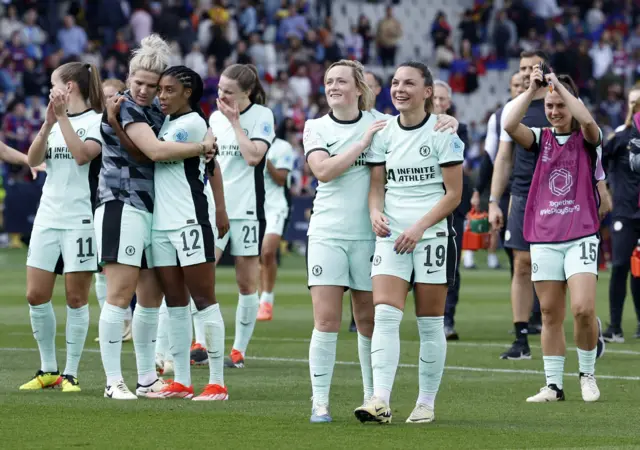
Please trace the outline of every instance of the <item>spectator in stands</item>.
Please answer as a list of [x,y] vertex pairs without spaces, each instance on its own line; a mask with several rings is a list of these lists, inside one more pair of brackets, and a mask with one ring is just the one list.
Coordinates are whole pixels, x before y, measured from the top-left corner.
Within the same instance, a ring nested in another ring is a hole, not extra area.
[[195,71],[198,75],[204,79],[207,74],[207,63],[204,55],[201,51],[199,42],[194,42],[192,46],[191,51],[185,58],[184,64],[191,69]]
[[45,96],[48,92],[46,86],[48,85],[48,81],[45,74],[44,74],[39,66],[37,66],[35,60],[31,58],[27,58],[25,61],[25,66],[22,78],[22,93],[25,97],[40,96]]
[[576,84],[579,89],[580,97],[590,99],[592,98],[592,91],[594,87],[594,83],[591,76],[594,70],[593,67],[594,65],[593,60],[590,54],[589,43],[587,40],[582,40],[579,45],[577,54],[574,61],[575,73],[577,76],[575,80]]
[[609,70],[613,61],[613,52],[610,43],[610,33],[606,31],[602,33],[600,40],[593,45],[589,53],[593,61],[593,77],[597,80],[601,79]]
[[247,49],[247,44],[244,40],[239,40],[236,44],[235,51],[231,57],[231,62],[239,64],[253,64],[252,58],[250,56],[247,52],[248,48]]
[[251,1],[247,0],[240,0],[239,5],[239,11],[238,20],[240,36],[245,40],[258,29],[258,18],[256,10]]
[[9,46],[9,50],[11,54],[11,58],[14,65],[15,70],[20,74],[24,69],[24,62],[27,57],[27,52],[23,45],[22,38],[22,34],[20,31],[16,31],[11,35],[11,40]]
[[84,29],[77,25],[73,16],[68,14],[64,18],[64,28],[60,29],[57,35],[58,43],[62,49],[65,57],[74,56],[79,56],[85,51],[88,40],[87,35]]
[[299,13],[298,8],[294,2],[288,7],[288,16],[281,20],[278,32],[278,41],[283,42],[287,37],[294,36],[301,40],[302,40],[309,29],[309,26],[305,17]]
[[586,30],[584,25],[578,13],[573,13],[570,17],[569,22],[567,25],[567,30],[568,38],[572,40],[577,39],[583,39],[586,34]]
[[25,25],[22,29],[22,41],[26,47],[31,47],[38,53],[34,56],[42,57],[41,52],[38,46],[44,45],[48,36],[36,22],[38,17],[37,12],[35,8],[31,8],[24,14],[24,19]]
[[403,34],[402,25],[393,15],[393,8],[389,5],[386,9],[386,16],[378,23],[377,34],[377,41],[378,53],[383,67],[395,66],[395,61],[398,44]]
[[447,21],[445,13],[441,11],[438,11],[434,20],[432,24],[431,31],[431,37],[433,42],[434,48],[437,48],[438,46],[445,45],[447,39],[451,33],[451,27]]
[[347,59],[362,61],[363,52],[364,48],[364,41],[362,37],[358,32],[358,29],[356,25],[352,25],[350,30],[350,34],[346,36],[344,44],[347,52]]
[[473,46],[478,44],[480,40],[478,26],[474,18],[473,10],[469,9],[466,9],[463,14],[462,19],[459,24],[458,27],[461,32],[461,36],[462,42],[467,39],[471,44]]
[[436,63],[440,71],[439,78],[445,80],[449,80],[449,72],[452,64],[455,59],[455,52],[451,38],[452,37],[448,37],[443,45],[438,46],[436,49]]
[[633,53],[637,50],[640,49],[640,21],[638,21],[633,33],[630,37],[627,43],[627,50],[629,53]]
[[607,18],[602,10],[603,5],[601,0],[596,0],[593,4],[592,8],[588,10],[586,17],[586,21],[588,28],[589,32],[593,33],[598,31],[605,22]]
[[141,41],[152,33],[153,20],[148,8],[147,2],[145,1],[140,4],[138,8],[137,7],[131,15],[129,22],[134,36],[135,44],[139,45]]
[[7,41],[10,39],[14,32],[21,32],[24,26],[24,24],[19,20],[16,6],[14,4],[10,4],[7,8],[6,13],[6,17],[3,17],[0,21],[0,39],[3,41]]
[[497,14],[492,36],[497,60],[503,60],[507,59],[512,49],[514,48],[517,41],[517,30],[515,24],[509,19],[505,10],[501,10]]
[[296,73],[289,79],[289,88],[297,100],[299,100],[302,107],[306,109],[309,105],[309,101],[311,93],[311,83],[308,76],[308,70],[306,65],[300,65],[297,69]]
[[358,32],[362,38],[363,42],[363,52],[361,61],[365,66],[369,63],[371,47],[371,44],[373,40],[373,34],[371,25],[369,19],[366,15],[362,14],[359,17],[357,26]]

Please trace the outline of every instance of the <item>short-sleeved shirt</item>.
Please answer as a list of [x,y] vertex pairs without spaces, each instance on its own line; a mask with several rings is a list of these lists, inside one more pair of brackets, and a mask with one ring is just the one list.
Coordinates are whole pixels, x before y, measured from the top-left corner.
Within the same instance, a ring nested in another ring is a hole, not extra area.
[[[585,140],[584,143],[585,148],[592,153],[593,161],[593,167],[594,171],[593,176],[596,181],[601,181],[605,179],[605,173],[602,164],[602,131],[600,130],[599,145],[593,145]],[[539,157],[544,158],[544,149],[540,149],[540,141],[542,132],[542,128],[538,128],[532,127],[531,130],[534,135],[534,142],[529,151],[534,154],[536,163]],[[560,134],[553,132],[554,136],[559,145],[564,145],[572,135],[572,133]]]
[[[445,189],[441,168],[461,164],[464,160],[464,144],[457,135],[446,132],[437,132],[432,129],[437,121],[437,116],[428,114],[422,123],[412,127],[405,127],[400,122],[400,117],[395,118],[388,123],[386,127],[375,135],[371,147],[371,161],[375,163],[384,162],[386,171],[386,178],[384,210],[383,214],[387,217],[392,235],[388,239],[394,240],[404,231],[416,223],[434,207],[445,195]],[[450,236],[451,231],[447,217],[425,231],[422,239]]]
[[[155,189],[155,205],[152,229],[157,230],[177,230],[193,224],[210,225],[208,199],[204,189],[210,189],[205,183],[205,159],[199,156],[176,161],[168,161],[156,162],[154,179]],[[197,112],[191,112],[180,116],[167,116],[159,134],[159,140],[187,143],[204,141],[207,131],[207,123]]]
[[[138,209],[152,213],[154,205],[154,185],[153,181],[154,165],[153,161],[138,162],[122,146],[114,131],[108,122],[106,111],[102,119],[101,135],[104,142],[102,157],[102,166],[100,171],[98,193],[98,206],[114,199],[130,205]],[[123,94],[127,98],[121,105],[118,119],[123,129],[132,123],[147,123],[157,136],[164,122],[165,117],[160,108],[159,100],[155,98],[151,106],[140,106],[136,104],[128,91]]]
[[640,147],[640,132],[632,125],[628,127],[624,126],[617,128],[614,137],[608,141],[604,148],[604,159],[607,164],[609,182],[612,192],[613,207],[612,216],[616,218],[640,219],[640,173],[634,171],[631,166],[631,157],[635,157]]
[[[232,126],[228,119],[219,111],[215,111],[211,116],[209,122],[211,130],[216,138],[219,151],[217,158],[222,173],[226,206],[229,219],[254,220],[265,220],[264,208],[265,196],[264,167],[266,162],[266,155],[258,165],[250,166],[243,157]],[[274,116],[270,109],[258,104],[252,104],[240,113],[240,124],[250,140],[264,142],[269,148],[275,138],[274,123]]]
[[[367,165],[369,153],[367,148],[344,173],[327,182],[319,181],[314,200],[308,231],[308,236],[314,236],[346,240],[371,240],[375,239],[370,220],[368,204],[368,195],[370,180],[370,169]],[[363,138],[366,131],[377,120],[373,114],[367,111],[361,111],[356,119],[351,121],[343,121],[338,119],[331,113],[306,122],[303,137],[304,152],[307,159],[311,153],[318,151],[326,152],[332,157],[343,153]]]
[[291,173],[295,160],[295,153],[293,147],[285,140],[276,138],[267,154],[267,160],[278,170],[288,170],[287,180],[283,186],[276,184],[269,174],[265,166],[266,175],[265,182],[266,202],[265,206],[267,214],[271,211],[278,212],[289,209],[291,201],[290,192],[290,187]]
[[[78,165],[68,148],[58,122],[52,128],[47,140],[47,149],[45,159],[47,175],[34,224],[42,227],[58,229],[93,229],[93,216],[100,163],[100,155],[88,164]],[[100,132],[101,115],[92,110],[88,110],[82,113],[68,116],[72,126],[79,138],[83,141],[91,140],[96,142],[104,148]]]
[[[516,196],[527,197],[533,177],[536,161],[534,155],[521,147],[521,146],[514,143],[514,158],[513,171],[511,177],[511,194]],[[532,101],[521,122],[523,124],[529,127],[549,127],[550,125],[546,117],[544,107],[544,99],[540,99]],[[504,129],[504,125],[513,105],[513,100],[504,106],[501,117],[501,124],[500,141],[509,142],[514,141]]]

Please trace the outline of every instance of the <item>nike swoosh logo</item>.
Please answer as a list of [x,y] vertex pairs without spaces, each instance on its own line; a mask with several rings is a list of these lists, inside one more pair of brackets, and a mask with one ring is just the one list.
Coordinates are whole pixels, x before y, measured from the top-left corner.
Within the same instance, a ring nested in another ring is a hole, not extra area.
[[80,264],[82,264],[91,260],[93,258],[89,258],[87,259],[82,259],[80,260]]
[[390,154],[391,152],[391,150],[385,150],[385,154]]
[[420,361],[425,362],[423,363],[431,364],[436,362],[435,360],[433,361],[427,361],[423,359],[420,356]]
[[328,373],[320,374],[315,374],[314,372],[314,377],[319,377],[328,375],[326,374]]
[[186,257],[190,257],[196,254],[198,252],[190,252],[192,253],[188,253],[187,252]]
[[240,324],[246,326],[250,325],[252,323],[250,322],[246,322],[246,323],[241,321]]
[[252,245],[245,245],[244,248],[247,249],[252,247]]
[[591,261],[583,261],[584,266],[585,265],[588,265],[594,263]]
[[107,396],[108,398],[112,398],[113,397],[113,393],[111,393],[107,392]]
[[156,340],[155,339],[150,342],[155,343],[156,343]]
[[216,351],[217,352],[209,352],[208,350],[207,354],[213,357],[216,357],[220,355],[220,352]]
[[327,144],[327,147],[331,147],[337,143],[339,141],[336,141],[330,144]]
[[443,270],[443,269],[434,270],[428,269],[427,272],[427,274],[431,274],[439,272]]
[[67,341],[66,340],[66,344],[71,345],[75,345],[75,343]]
[[371,354],[384,350],[382,349],[379,349],[372,351]]
[[114,341],[109,340],[108,342],[112,344],[121,342],[120,340]]
[[376,413],[378,413],[384,409],[386,408],[381,407],[380,408],[376,408]]

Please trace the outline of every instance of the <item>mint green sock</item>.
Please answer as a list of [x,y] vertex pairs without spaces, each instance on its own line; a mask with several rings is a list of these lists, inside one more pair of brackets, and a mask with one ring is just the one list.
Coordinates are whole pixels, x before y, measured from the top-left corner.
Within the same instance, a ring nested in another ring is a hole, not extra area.
[[168,339],[172,357],[174,364],[174,381],[185,386],[191,386],[190,357],[190,348],[192,337],[191,315],[189,306],[183,307],[168,307],[169,324]]
[[251,338],[255,327],[259,305],[259,297],[257,291],[253,294],[247,295],[239,294],[239,298],[236,313],[236,319],[235,338],[233,346],[233,349],[239,351],[244,355],[245,353]]
[[447,344],[443,329],[444,325],[442,316],[438,317],[418,317],[417,320],[420,339],[419,370],[419,395],[417,403],[425,404],[433,408],[435,402],[435,398],[438,392],[444,369],[447,350]]
[[371,338],[364,336],[358,332],[358,352],[361,370],[363,384],[364,398],[365,400],[370,398],[373,394],[373,376],[371,360]]
[[136,359],[138,376],[138,383],[143,386],[147,386],[154,382],[157,378],[155,362],[155,353],[159,315],[159,308],[149,308],[138,305],[136,305],[132,321],[132,329],[133,341]]
[[95,291],[98,303],[101,309],[102,309],[106,300],[107,296],[107,291],[106,276],[102,273],[95,273]]
[[125,309],[106,303],[105,303],[101,312],[99,324],[99,338],[102,362],[107,380],[107,385],[109,386],[123,379],[121,367],[122,337],[123,324],[126,313]]
[[564,356],[543,356],[543,361],[546,380],[547,385],[555,384],[559,389],[563,389],[563,377],[565,358]]
[[33,335],[37,343],[39,350],[41,363],[40,369],[44,372],[57,372],[58,370],[55,347],[56,327],[56,318],[51,301],[40,305],[34,306],[29,305],[30,317]]
[[219,305],[217,303],[204,309],[198,313],[199,319],[202,324],[204,335],[204,345],[207,350],[209,365],[209,384],[217,384],[224,387],[224,365],[225,327]]
[[402,311],[389,305],[380,304],[375,307],[375,323],[371,346],[371,358],[373,375],[374,395],[379,398],[389,403],[392,389],[399,361],[400,343],[399,330],[403,315]]
[[335,364],[338,332],[323,332],[313,329],[309,350],[309,365],[312,388],[313,402],[319,404],[329,404],[329,396],[333,372]]
[[579,372],[586,374],[595,374],[595,366],[597,350],[597,347],[592,350],[583,350],[578,348],[577,351],[579,363]]
[[78,367],[84,347],[89,326],[89,308],[87,304],[81,307],[73,309],[67,306],[66,335],[66,347],[67,351],[66,358],[66,366],[64,370],[64,374],[78,377]]
[[169,338],[170,320],[167,306],[164,298],[159,309],[158,316],[158,327],[156,345],[155,353],[163,361],[172,360],[169,350]]
[[193,319],[193,324],[195,332],[195,342],[206,348],[205,339],[205,335],[204,326],[202,322],[201,316],[198,312],[195,302],[191,298],[190,303],[191,312]]

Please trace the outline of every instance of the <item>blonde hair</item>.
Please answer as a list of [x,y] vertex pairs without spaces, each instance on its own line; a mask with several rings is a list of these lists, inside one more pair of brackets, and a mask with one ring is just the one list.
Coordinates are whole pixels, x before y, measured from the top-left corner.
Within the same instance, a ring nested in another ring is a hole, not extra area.
[[169,45],[157,34],[153,34],[141,40],[140,48],[135,49],[132,53],[132,57],[129,64],[129,76],[132,76],[137,70],[142,70],[158,74],[159,75],[165,71],[169,63],[171,52]]
[[[634,114],[640,111],[640,96],[636,101],[634,107],[628,109],[627,116],[624,123],[625,127],[631,127]],[[640,85],[637,85],[630,89],[628,96],[629,98],[633,92],[640,92]]]
[[111,87],[115,88],[118,92],[120,92],[124,91],[126,87],[124,82],[118,79],[114,78],[110,78],[103,81],[102,86],[103,84],[103,88],[106,87]]
[[356,87],[361,94],[358,99],[358,108],[363,111],[369,111],[374,107],[375,101],[375,95],[366,83],[364,66],[359,61],[347,60],[344,59],[332,64],[325,72],[325,81],[328,72],[334,67],[341,66],[350,67],[352,70],[352,74],[354,78]]

